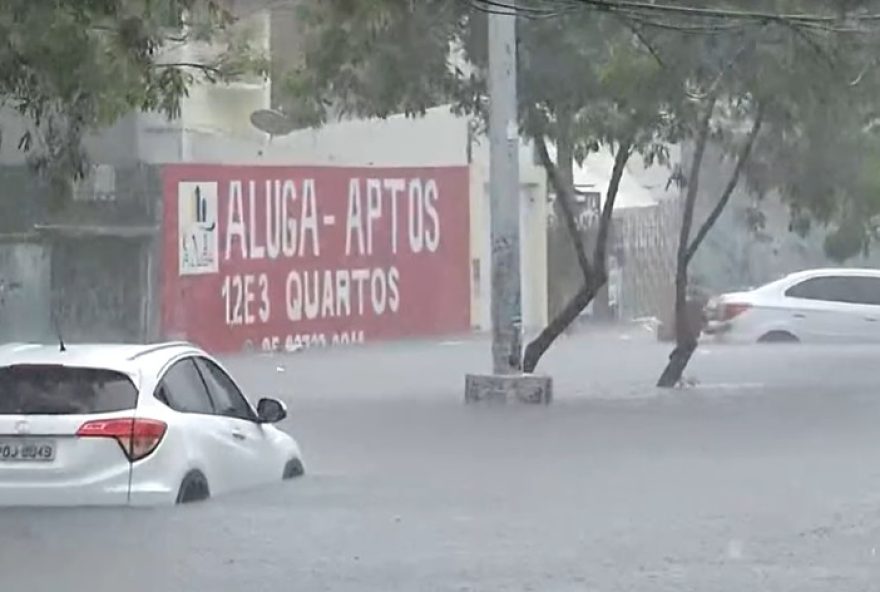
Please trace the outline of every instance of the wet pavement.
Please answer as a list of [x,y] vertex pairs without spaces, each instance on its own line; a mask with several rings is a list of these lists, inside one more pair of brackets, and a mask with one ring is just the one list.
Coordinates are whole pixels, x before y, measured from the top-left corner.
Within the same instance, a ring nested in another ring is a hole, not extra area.
[[557,400],[551,407],[465,407],[462,403],[463,372],[485,370],[489,351],[480,339],[307,353],[290,357],[235,358],[229,361],[253,395],[284,395],[292,412],[286,426],[298,436],[307,456],[309,474],[303,480],[185,508],[134,510],[0,510],[0,591],[117,591],[448,591],[721,590],[861,591],[875,589],[880,578],[880,462],[880,348],[705,347],[688,374],[700,383],[696,388],[661,394],[651,387],[669,350],[637,333],[565,340],[543,366],[556,377]]

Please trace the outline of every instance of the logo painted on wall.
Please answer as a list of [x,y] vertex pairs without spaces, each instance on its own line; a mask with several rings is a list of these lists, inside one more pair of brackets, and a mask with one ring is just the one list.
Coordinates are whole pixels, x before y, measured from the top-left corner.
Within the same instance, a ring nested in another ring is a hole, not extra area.
[[218,186],[216,182],[179,182],[178,187],[178,230],[180,246],[179,253],[179,272],[180,276],[218,273],[219,268],[219,242],[217,221],[218,215]]

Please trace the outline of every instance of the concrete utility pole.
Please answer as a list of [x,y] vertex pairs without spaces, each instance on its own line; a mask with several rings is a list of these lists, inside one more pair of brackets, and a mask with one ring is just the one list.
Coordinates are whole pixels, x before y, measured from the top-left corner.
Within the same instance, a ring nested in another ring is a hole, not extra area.
[[498,375],[519,373],[522,359],[521,332],[521,290],[519,213],[520,209],[518,110],[516,72],[517,68],[515,11],[505,15],[496,11],[488,15],[488,58],[490,169],[490,204],[492,256],[491,263],[492,355],[494,373]]
[[517,65],[515,0],[507,0],[512,9],[505,15],[496,10],[488,16],[489,74],[490,205],[491,227],[491,273],[492,347],[493,375],[470,375],[466,377],[465,402],[490,400],[516,400],[533,403],[549,403],[552,398],[552,382],[547,376],[522,375],[521,273],[520,268],[520,204],[518,110],[516,76]]

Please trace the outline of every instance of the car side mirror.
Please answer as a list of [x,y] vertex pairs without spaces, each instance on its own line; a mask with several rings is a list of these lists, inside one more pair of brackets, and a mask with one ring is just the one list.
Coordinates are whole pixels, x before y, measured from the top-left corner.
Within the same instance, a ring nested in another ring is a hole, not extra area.
[[287,408],[285,404],[277,399],[269,398],[264,398],[259,401],[257,408],[257,414],[261,423],[265,423],[272,424],[277,423],[283,420],[287,417]]

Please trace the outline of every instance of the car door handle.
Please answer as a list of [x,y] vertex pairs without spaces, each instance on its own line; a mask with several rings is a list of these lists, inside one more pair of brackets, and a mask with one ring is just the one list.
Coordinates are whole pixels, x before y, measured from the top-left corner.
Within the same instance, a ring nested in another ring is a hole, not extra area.
[[876,318],[870,317],[866,317],[864,320],[868,322],[877,322],[878,319]]
[[802,313],[794,313],[793,316],[795,318],[801,319],[806,318],[806,315]]
[[237,440],[242,441],[246,440],[247,438],[245,434],[241,432],[235,431],[233,432],[232,433],[232,437]]

